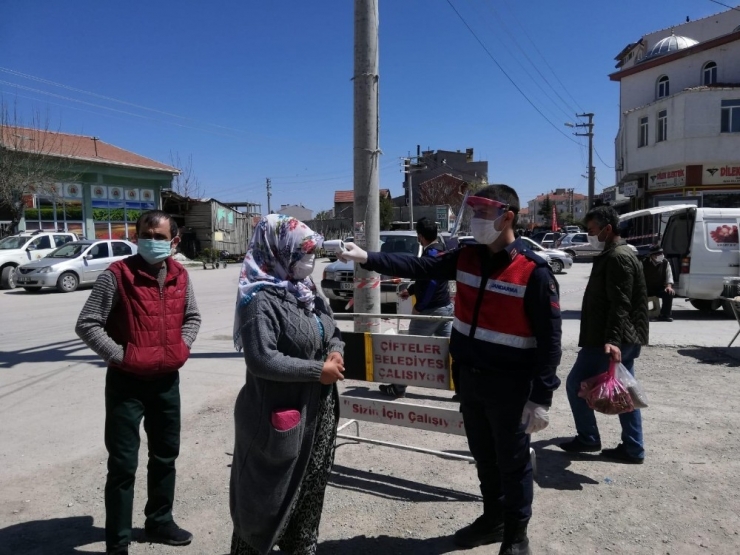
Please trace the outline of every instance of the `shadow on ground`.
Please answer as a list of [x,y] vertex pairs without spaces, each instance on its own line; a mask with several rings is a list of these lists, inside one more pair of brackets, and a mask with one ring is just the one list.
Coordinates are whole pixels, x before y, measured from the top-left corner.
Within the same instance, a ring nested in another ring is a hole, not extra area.
[[344,555],[348,554],[357,555],[376,555],[382,553],[412,555],[438,555],[455,552],[459,549],[454,546],[451,536],[424,539],[412,538],[401,538],[386,536],[368,537],[363,535],[345,539],[324,541],[319,543],[318,550],[322,555]]
[[595,454],[573,454],[562,451],[556,446],[573,438],[554,438],[552,439],[532,442],[531,446],[535,449],[537,466],[537,473],[534,481],[542,488],[561,490],[576,491],[583,489],[584,484],[596,484],[600,482],[590,477],[574,472],[568,468],[573,460],[581,460],[585,459],[595,462],[609,462]]
[[740,367],[740,347],[693,347],[680,349],[676,350],[679,355],[690,357],[694,359],[701,364],[735,368]]
[[77,549],[93,543],[101,542],[105,540],[104,528],[94,527],[94,520],[92,516],[78,516],[74,517],[32,521],[13,525],[0,530],[0,552],[10,554],[39,555],[74,555],[84,553],[94,553],[86,549],[84,550]]
[[0,368],[11,368],[17,365],[26,363],[31,364],[51,362],[81,362],[105,366],[98,356],[92,353],[80,354],[80,351],[87,350],[87,346],[79,339],[68,340],[56,342],[44,345],[15,350],[8,350],[0,351]]
[[[448,502],[452,501],[471,502],[481,502],[481,497],[477,495],[434,486],[383,474],[360,470],[339,465],[334,465],[329,484],[333,487],[346,490],[360,492],[387,499],[416,502]],[[349,554],[353,551],[345,551]]]

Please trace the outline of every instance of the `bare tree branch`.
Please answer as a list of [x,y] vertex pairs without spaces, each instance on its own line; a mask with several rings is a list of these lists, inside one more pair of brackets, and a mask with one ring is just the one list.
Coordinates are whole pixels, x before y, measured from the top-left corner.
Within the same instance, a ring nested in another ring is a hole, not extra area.
[[173,178],[172,185],[172,190],[177,194],[183,197],[197,199],[204,197],[204,190],[198,178],[193,171],[192,155],[188,155],[187,159],[183,162],[181,159],[179,152],[170,152],[170,157],[171,165],[181,171]]
[[25,199],[35,194],[55,198],[61,196],[60,181],[77,181],[77,175],[74,171],[75,144],[70,140],[65,141],[65,135],[58,131],[50,131],[48,114],[45,118],[36,110],[29,121],[24,122],[18,110],[17,103],[10,107],[4,98],[0,97],[0,204],[7,206],[12,214],[12,228],[15,232],[23,213]]

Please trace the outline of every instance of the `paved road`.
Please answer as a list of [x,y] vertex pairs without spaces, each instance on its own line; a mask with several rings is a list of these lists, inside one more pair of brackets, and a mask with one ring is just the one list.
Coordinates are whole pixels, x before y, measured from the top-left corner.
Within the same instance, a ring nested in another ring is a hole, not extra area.
[[[74,323],[90,291],[62,294],[52,291],[32,294],[17,290],[0,292],[0,311],[3,321],[0,331],[0,493],[0,506],[21,506],[26,496],[15,485],[30,481],[43,483],[45,476],[64,476],[74,484],[79,461],[94,460],[100,465],[95,471],[100,474],[93,482],[102,484],[105,458],[103,443],[103,392],[105,367],[74,335]],[[191,269],[195,293],[203,315],[203,325],[193,350],[193,356],[182,371],[183,420],[197,420],[215,407],[229,407],[244,381],[244,361],[234,350],[231,341],[235,292],[238,268],[232,265],[224,270]],[[706,317],[679,299],[676,304],[675,322],[651,324],[651,340],[654,345],[681,346],[725,346],[737,329],[736,323],[719,313]],[[578,263],[569,272],[558,277],[562,293],[562,305],[565,318],[564,345],[571,359],[577,343],[580,303],[591,265]],[[24,518],[0,513],[0,529]],[[318,282],[326,262],[319,262],[315,275]],[[351,330],[351,322],[343,322],[342,327]],[[101,503],[92,491],[94,503]],[[207,436],[200,436],[200,442],[208,441]],[[90,467],[81,470],[89,475]],[[43,503],[38,497],[32,502]]]
[[[4,316],[0,334],[0,467],[5,478],[39,471],[99,451],[102,446],[104,409],[103,405],[104,365],[77,339],[73,329],[78,314],[90,292],[85,290],[63,295],[52,290],[30,295],[22,290],[0,292],[0,313]],[[193,356],[181,373],[184,417],[196,413],[211,402],[226,395],[234,395],[244,382],[244,361],[233,349],[231,338],[238,266],[231,266],[224,270],[191,269],[191,274],[198,303],[203,315],[203,325],[193,350]],[[725,346],[737,329],[737,324],[719,312],[707,317],[679,299],[676,306],[674,323],[651,323],[651,343],[655,345],[682,346]],[[574,349],[577,344],[580,303],[591,265],[583,262],[558,278],[562,293],[565,349]],[[315,275],[318,281],[326,263],[320,260]],[[341,328],[352,329],[352,322],[341,322]]]

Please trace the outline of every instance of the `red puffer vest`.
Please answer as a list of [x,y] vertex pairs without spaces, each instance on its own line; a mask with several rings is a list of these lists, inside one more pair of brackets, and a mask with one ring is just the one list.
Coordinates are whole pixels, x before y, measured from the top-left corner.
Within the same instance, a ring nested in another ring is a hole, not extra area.
[[110,313],[104,329],[112,339],[124,347],[125,354],[122,364],[112,366],[137,375],[151,377],[177,371],[188,359],[190,352],[182,337],[182,325],[184,320],[188,275],[183,266],[170,258],[166,259],[167,275],[161,292],[156,277],[146,271],[147,265],[140,255],[135,255],[114,263],[108,269],[116,278],[119,301]]

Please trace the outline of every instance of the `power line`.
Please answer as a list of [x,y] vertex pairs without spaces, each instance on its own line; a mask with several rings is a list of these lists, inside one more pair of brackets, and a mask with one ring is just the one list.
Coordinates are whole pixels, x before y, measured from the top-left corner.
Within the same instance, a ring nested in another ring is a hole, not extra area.
[[585,112],[578,102],[573,96],[568,89],[560,79],[545,57],[539,49],[534,41],[516,16],[507,0],[503,0],[512,16],[524,35],[532,45],[535,50],[558,82],[565,92],[576,105],[580,112]]
[[567,139],[575,144],[579,144],[578,142],[566,134],[558,127],[536,106],[516,83],[503,68],[485,45],[452,3],[451,0],[446,0],[458,17],[480,45],[498,68],[522,96],[537,112],[544,119],[559,133]]
[[611,166],[605,162],[598,152],[598,151],[594,145],[594,151],[599,159],[602,163],[602,164],[608,168],[613,169],[614,169],[614,166]]
[[733,7],[723,3],[717,0],[709,0],[712,2],[719,5],[729,8],[733,10],[740,11],[740,8],[736,7]]
[[491,2],[487,2],[486,5],[488,8],[499,21],[504,30],[511,39],[514,44],[537,73],[562,103],[566,107],[567,111],[562,109],[540,85],[538,80],[535,79],[530,75],[534,82],[553,103],[566,117],[570,118],[578,111],[570,105],[558,92],[518,42],[514,33],[510,31],[503,18],[493,6]]
[[24,73],[4,67],[0,67],[0,71],[14,76],[65,89],[71,91],[89,95],[100,99],[118,103],[144,110],[204,125],[210,126],[241,133],[247,133],[243,130],[219,125],[207,122],[200,121],[195,119],[164,111],[108,96],[89,91],[29,74]]

